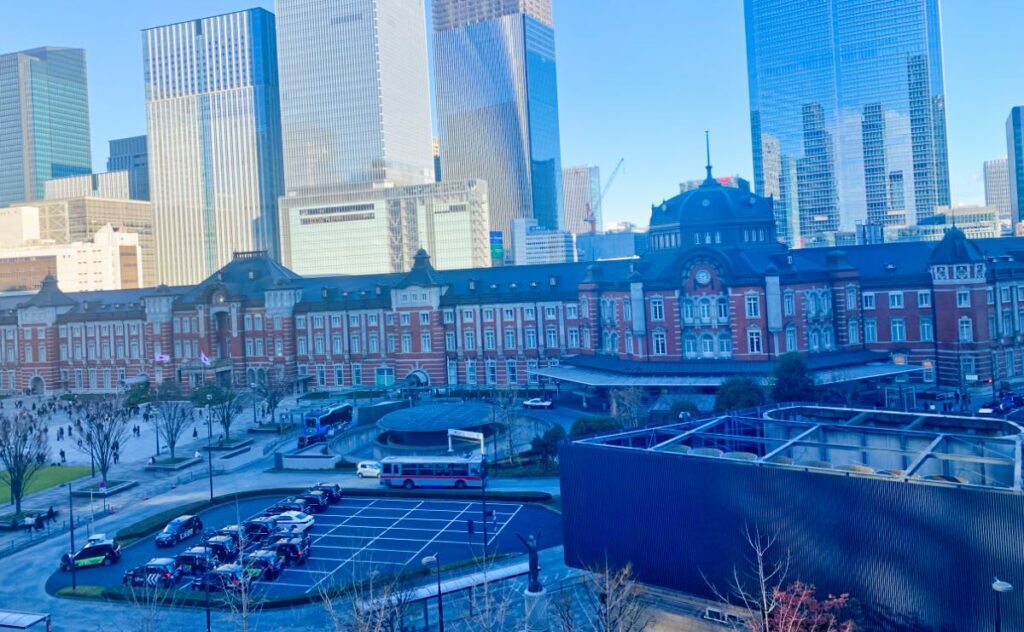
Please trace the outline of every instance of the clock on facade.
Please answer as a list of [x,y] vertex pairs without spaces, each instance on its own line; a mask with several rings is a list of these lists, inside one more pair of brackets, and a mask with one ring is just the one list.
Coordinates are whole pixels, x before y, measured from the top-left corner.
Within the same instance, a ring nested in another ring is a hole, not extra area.
[[711,276],[709,271],[705,269],[701,269],[696,274],[696,280],[699,284],[704,285],[708,284],[711,280]]

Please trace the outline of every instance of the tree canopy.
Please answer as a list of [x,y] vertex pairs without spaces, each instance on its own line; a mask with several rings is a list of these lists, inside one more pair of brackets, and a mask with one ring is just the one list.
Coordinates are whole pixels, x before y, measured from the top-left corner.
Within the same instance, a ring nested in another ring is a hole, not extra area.
[[775,382],[772,391],[772,399],[778,402],[803,401],[811,401],[815,399],[817,389],[803,356],[797,353],[786,353],[780,357],[774,371]]
[[752,378],[744,376],[730,377],[720,385],[715,400],[715,410],[720,411],[740,410],[746,408],[752,408],[764,404],[765,398],[762,386]]

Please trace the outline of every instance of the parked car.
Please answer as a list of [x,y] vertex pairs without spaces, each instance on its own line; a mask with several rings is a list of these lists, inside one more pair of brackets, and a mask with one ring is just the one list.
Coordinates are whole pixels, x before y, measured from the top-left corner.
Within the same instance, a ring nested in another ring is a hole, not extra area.
[[283,557],[279,556],[276,550],[261,549],[245,556],[244,561],[244,566],[251,581],[268,580],[273,580],[280,576],[284,569],[285,561]]
[[203,529],[203,524],[201,520],[198,516],[188,515],[184,515],[170,521],[161,532],[156,535],[155,542],[158,547],[166,547],[173,546],[190,537],[201,534]]
[[309,489],[296,497],[306,501],[308,509],[314,513],[320,513],[327,509],[329,501],[326,493],[318,490]]
[[308,538],[296,537],[278,539],[272,547],[276,554],[281,557],[288,566],[294,566],[304,564],[311,554],[311,545]]
[[151,587],[170,588],[174,586],[182,576],[182,571],[175,558],[152,558],[145,564],[126,571],[123,577],[123,583],[132,587]]
[[201,575],[214,568],[217,564],[217,556],[212,548],[205,546],[194,546],[181,553],[176,556],[176,562],[181,571],[182,575]]
[[554,407],[553,402],[550,400],[543,398],[533,398],[523,401],[523,407],[527,409],[550,409]]
[[264,511],[264,515],[270,516],[277,515],[287,512],[298,512],[309,513],[308,503],[304,500],[297,498],[288,498],[273,505]]
[[97,534],[88,538],[85,544],[77,553],[66,553],[61,557],[60,568],[64,571],[70,571],[72,566],[77,569],[92,566],[108,566],[119,561],[121,557],[121,549],[118,543],[102,534]]
[[312,528],[314,521],[313,516],[307,513],[296,511],[287,511],[275,516],[276,527],[290,527],[294,526],[299,527],[304,531]]
[[328,483],[318,482],[310,487],[310,489],[324,492],[328,497],[329,502],[333,504],[342,500],[342,488],[337,483]]
[[235,560],[239,554],[239,548],[234,539],[229,536],[219,535],[215,535],[206,539],[205,545],[212,550],[216,559],[219,564],[224,564]]
[[249,576],[240,564],[231,563],[220,565],[208,573],[193,578],[191,585],[193,590],[210,591],[237,591],[247,587],[250,582]]
[[356,469],[357,477],[362,478],[380,478],[382,468],[380,462],[370,461],[362,461],[357,464]]
[[[243,539],[246,539],[242,525],[232,524],[220,528],[215,531],[213,535],[230,537],[240,549],[241,548]],[[248,541],[245,543],[249,544]]]
[[274,533],[276,529],[277,522],[273,516],[262,516],[245,521],[242,526],[245,534],[246,540],[255,545],[259,545],[267,541]]

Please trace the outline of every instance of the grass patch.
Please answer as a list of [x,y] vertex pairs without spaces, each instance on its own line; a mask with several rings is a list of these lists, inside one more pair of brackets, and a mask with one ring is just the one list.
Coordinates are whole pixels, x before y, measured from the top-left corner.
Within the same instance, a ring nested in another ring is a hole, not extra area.
[[106,590],[103,586],[87,585],[78,585],[77,588],[66,587],[62,588],[57,592],[58,596],[75,598],[94,599],[102,599],[105,595]]
[[[25,496],[29,494],[53,487],[80,478],[89,474],[90,468],[86,466],[47,466],[39,471],[31,481],[26,491]],[[5,482],[0,482],[0,502],[10,502],[10,486]]]

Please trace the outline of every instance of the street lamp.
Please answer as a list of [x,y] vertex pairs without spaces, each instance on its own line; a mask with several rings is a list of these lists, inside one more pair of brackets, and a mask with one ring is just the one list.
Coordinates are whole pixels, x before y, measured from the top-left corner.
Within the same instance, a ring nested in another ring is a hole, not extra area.
[[208,452],[208,472],[209,482],[210,500],[213,501],[214,497],[213,487],[212,468],[212,428],[211,409],[213,394],[208,392],[206,395],[207,404],[207,408],[208,442],[207,450]]
[[76,579],[76,572],[74,556],[75,554],[74,527],[73,505],[72,486],[70,482],[67,484],[69,495],[69,524],[70,546],[70,552],[71,560],[70,567],[73,591],[77,588]]
[[1000,595],[1003,593],[1008,593],[1012,591],[1013,587],[1010,583],[994,578],[991,586],[996,596],[996,611],[995,628],[996,632],[1001,632],[1001,622]]
[[424,567],[429,570],[432,566],[436,568],[438,589],[437,595],[438,603],[438,628],[439,632],[444,632],[444,626],[443,605],[441,581],[441,574],[439,562],[439,557],[436,553],[433,555],[425,557],[421,560]]
[[253,424],[257,423],[257,383],[251,383],[250,387],[252,391]]

